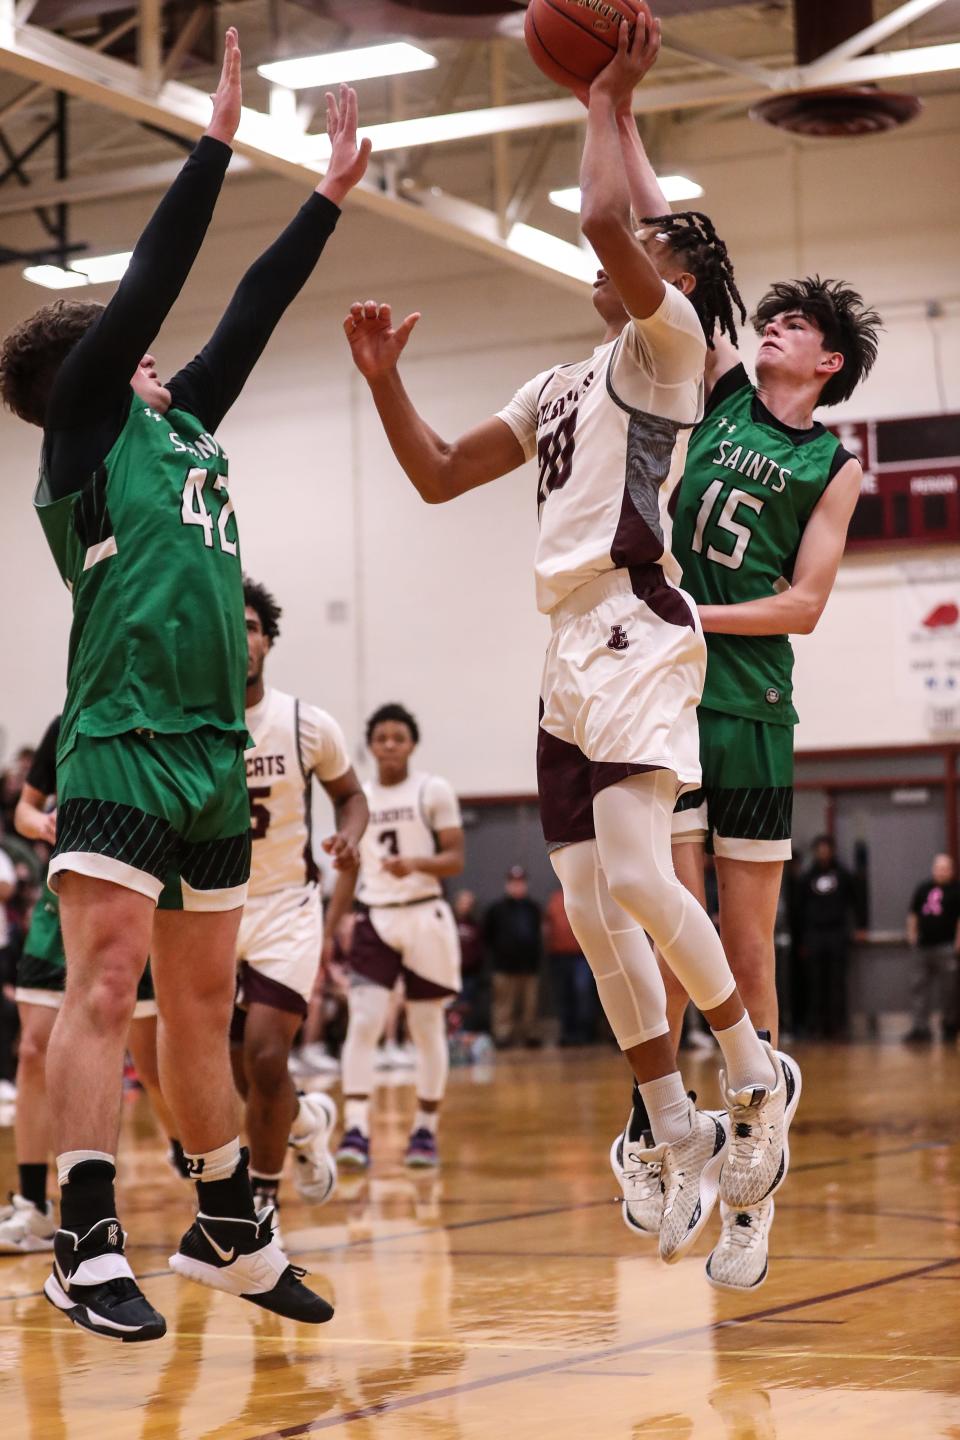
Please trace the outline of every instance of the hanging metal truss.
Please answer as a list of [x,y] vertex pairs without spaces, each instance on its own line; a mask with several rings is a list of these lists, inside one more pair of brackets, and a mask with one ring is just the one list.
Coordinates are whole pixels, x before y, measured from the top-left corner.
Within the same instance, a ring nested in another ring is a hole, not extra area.
[[[30,0],[0,0],[0,67],[34,82],[31,89],[0,110],[0,121],[44,85],[189,141],[201,133],[209,117],[209,100],[200,90],[171,78],[207,13],[199,6],[165,59],[161,47],[160,0],[140,0],[136,66],[100,53],[100,47],[83,46],[29,24]],[[775,69],[707,51],[666,34],[663,44],[716,72],[700,79],[640,87],[636,99],[637,113],[749,104],[771,92],[856,83],[909,73],[938,47],[867,55],[862,53],[943,4],[946,0],[910,0],[809,66]],[[502,138],[496,171],[499,213],[419,185],[421,165],[408,166],[406,184],[396,190],[390,168],[383,168],[356,191],[354,202],[380,216],[482,254],[582,293],[584,282],[516,252],[510,245],[510,227],[530,203],[530,171],[512,184]],[[234,146],[237,155],[256,167],[296,181],[314,184],[323,167],[324,137],[307,136],[294,115],[245,110]],[[546,146],[543,133],[583,121],[580,103],[572,98],[521,104],[503,104],[459,114],[448,138],[501,137],[520,131],[541,131],[532,169],[542,165]],[[0,214],[55,204],[64,210],[71,201],[166,184],[171,166],[157,165],[95,178],[64,181],[36,193],[30,205],[20,194],[0,201]],[[376,150],[410,152],[437,141],[423,118],[370,127]],[[8,173],[23,181],[24,154],[8,158]]]

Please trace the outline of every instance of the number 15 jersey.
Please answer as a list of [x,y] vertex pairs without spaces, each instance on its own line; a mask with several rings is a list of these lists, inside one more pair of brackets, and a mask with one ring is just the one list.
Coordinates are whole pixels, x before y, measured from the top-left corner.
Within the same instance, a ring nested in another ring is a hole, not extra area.
[[457,796],[446,780],[420,772],[411,772],[401,784],[386,786],[372,780],[364,785],[370,812],[369,824],[360,845],[361,870],[357,896],[360,902],[372,907],[405,905],[440,896],[443,888],[437,877],[418,871],[403,877],[394,876],[384,869],[384,861],[394,857],[413,858],[433,856],[438,850],[437,832],[463,827]]
[[[770,596],[788,587],[804,529],[828,483],[851,456],[821,423],[800,431],[783,424],[763,405],[742,364],[720,378],[710,397],[707,413],[690,440],[673,529],[675,555],[682,567],[684,588],[700,605],[728,605]],[[750,636],[707,634],[708,664],[702,706],[752,720],[792,725],[798,720],[792,699],[793,650],[787,635]]]
[[659,309],[645,320],[631,319],[617,340],[598,347],[588,360],[543,372],[523,387],[499,416],[515,434],[527,459],[538,458],[540,531],[535,564],[538,608],[548,613],[576,589],[612,569],[627,568],[642,588],[679,582],[680,572],[672,557],[670,500],[681,476],[689,432],[702,414],[702,379],[706,350],[702,326],[688,298],[669,284]]

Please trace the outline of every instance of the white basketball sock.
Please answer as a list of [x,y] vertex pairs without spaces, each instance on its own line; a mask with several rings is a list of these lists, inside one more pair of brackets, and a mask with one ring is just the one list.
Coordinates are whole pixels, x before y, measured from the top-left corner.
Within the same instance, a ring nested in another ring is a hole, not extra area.
[[713,1032],[722,1052],[726,1069],[726,1083],[729,1090],[735,1092],[761,1087],[774,1090],[777,1080],[777,1073],[748,1015],[744,1014],[738,1022],[729,1028]]
[[646,1107],[655,1144],[670,1144],[680,1140],[691,1132],[693,1108],[684,1088],[679,1070],[652,1081],[640,1083],[639,1088]]

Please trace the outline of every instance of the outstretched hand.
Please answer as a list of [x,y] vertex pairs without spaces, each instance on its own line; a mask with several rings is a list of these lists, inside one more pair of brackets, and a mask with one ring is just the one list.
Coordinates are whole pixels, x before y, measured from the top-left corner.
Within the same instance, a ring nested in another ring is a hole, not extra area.
[[350,346],[355,364],[368,381],[381,378],[395,368],[421,315],[417,312],[407,316],[397,328],[393,327],[391,305],[369,300],[365,303],[355,302],[343,326]]
[[645,2],[637,14],[632,41],[628,22],[624,20],[619,27],[617,54],[593,81],[589,89],[588,103],[594,96],[606,98],[620,115],[631,110],[634,90],[655,63],[661,47],[661,21],[653,16]]
[[339,102],[329,91],[326,96],[327,131],[332,147],[331,160],[324,179],[317,188],[318,193],[322,194],[339,206],[349,193],[365,176],[372,147],[372,141],[366,137],[357,144],[358,114],[358,102],[355,90],[347,85],[340,85]]
[[225,33],[223,63],[218,87],[212,96],[213,115],[205,133],[209,136],[229,145],[233,140],[240,122],[242,102],[241,61],[237,30],[230,26]]

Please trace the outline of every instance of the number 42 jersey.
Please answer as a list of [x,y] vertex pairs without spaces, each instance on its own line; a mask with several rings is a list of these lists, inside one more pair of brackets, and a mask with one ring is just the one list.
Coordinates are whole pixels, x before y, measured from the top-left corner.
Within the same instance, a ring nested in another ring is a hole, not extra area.
[[[683,570],[683,587],[699,605],[730,605],[777,594],[789,585],[805,526],[831,479],[851,456],[821,423],[800,431],[784,425],[763,405],[742,364],[722,377],[711,395],[706,414],[690,440],[673,526],[673,551]],[[709,633],[707,674],[702,706],[749,719],[791,725],[798,721],[792,698],[793,651],[787,635],[750,636]]]

